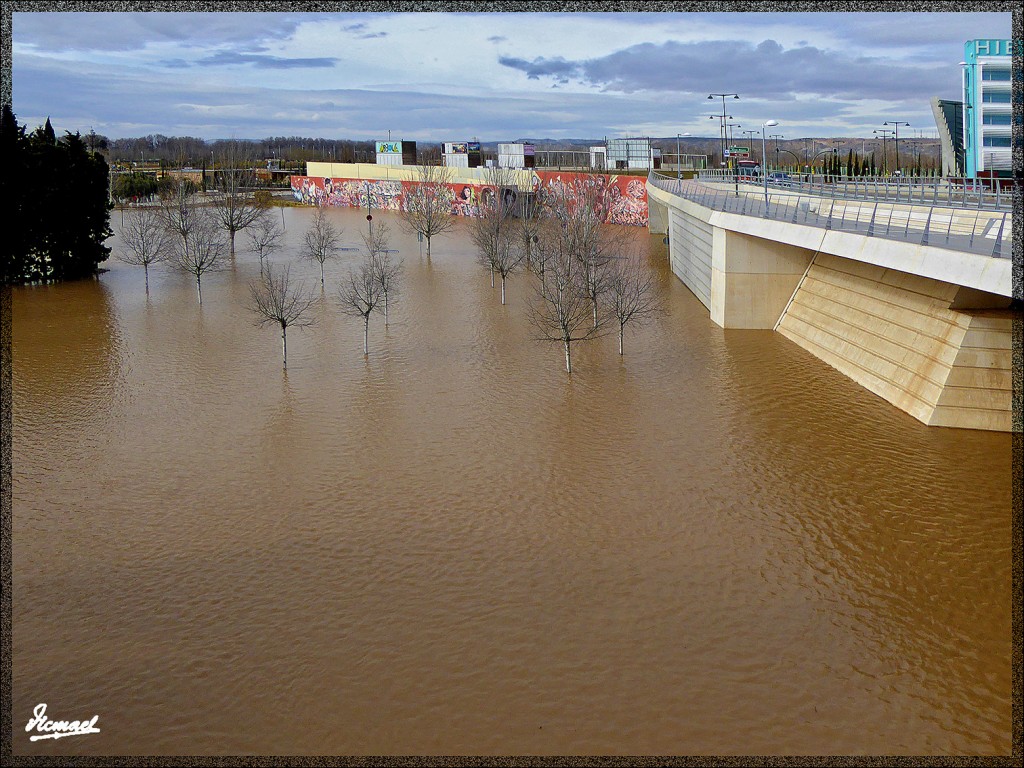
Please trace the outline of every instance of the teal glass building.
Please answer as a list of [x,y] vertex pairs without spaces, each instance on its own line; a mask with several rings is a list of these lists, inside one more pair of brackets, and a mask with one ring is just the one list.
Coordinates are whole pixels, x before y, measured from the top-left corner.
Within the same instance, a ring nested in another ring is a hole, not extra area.
[[1010,176],[1012,167],[1011,135],[1013,118],[1011,70],[1011,39],[977,39],[965,42],[962,66],[963,88],[963,131],[965,172],[966,177],[991,176]]

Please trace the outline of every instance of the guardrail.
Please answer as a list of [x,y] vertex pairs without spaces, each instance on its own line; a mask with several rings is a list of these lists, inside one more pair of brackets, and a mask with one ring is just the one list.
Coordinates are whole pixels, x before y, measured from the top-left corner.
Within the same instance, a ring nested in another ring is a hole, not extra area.
[[708,184],[697,180],[676,180],[651,173],[647,181],[657,188],[715,210],[858,234],[1009,259],[1012,251],[1012,214],[1008,211],[922,205],[901,201],[881,199],[858,200],[854,198],[802,194],[798,191],[754,192],[729,186]]
[[[1021,185],[1015,180],[1005,179],[979,180],[967,178],[923,177],[848,177],[833,175],[787,173],[785,179],[773,181],[769,170],[769,186],[780,187],[803,194],[844,199],[883,200],[986,210],[1012,210],[1014,191]],[[759,176],[741,177],[734,171],[712,169],[699,173],[698,179],[710,183],[763,183]]]

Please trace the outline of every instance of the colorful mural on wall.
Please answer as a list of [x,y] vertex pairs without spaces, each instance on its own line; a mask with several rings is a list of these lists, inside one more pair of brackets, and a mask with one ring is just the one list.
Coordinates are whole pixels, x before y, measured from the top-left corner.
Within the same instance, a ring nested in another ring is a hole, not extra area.
[[[540,206],[563,200],[572,205],[586,199],[593,201],[598,210],[604,211],[606,223],[645,227],[648,222],[648,205],[645,183],[643,177],[546,171],[535,171],[533,175],[533,191]],[[382,209],[398,211],[403,209],[406,193],[419,182],[388,180],[365,180],[292,176],[291,185],[296,200],[305,204]],[[477,216],[481,203],[486,204],[496,192],[495,188],[477,183],[456,182],[448,185],[452,215]]]

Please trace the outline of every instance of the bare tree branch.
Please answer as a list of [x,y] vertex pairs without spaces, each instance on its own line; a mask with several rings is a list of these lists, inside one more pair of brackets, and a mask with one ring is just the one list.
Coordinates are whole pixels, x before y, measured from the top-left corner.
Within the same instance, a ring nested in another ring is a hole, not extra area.
[[397,297],[400,287],[402,268],[402,264],[392,258],[392,251],[388,248],[390,232],[386,224],[382,223],[373,228],[371,233],[363,236],[364,244],[370,257],[374,278],[380,287],[382,302],[382,307],[378,305],[378,310],[382,309],[384,316],[385,326],[388,326],[388,317],[389,303]]
[[329,259],[336,257],[339,247],[340,233],[328,218],[326,207],[319,207],[310,226],[304,236],[304,257],[319,264],[321,273],[321,285],[325,285],[324,272],[324,263]]
[[493,288],[495,272],[501,276],[501,303],[505,304],[505,280],[517,270],[526,255],[520,246],[514,219],[520,194],[514,171],[504,168],[489,168],[484,172],[487,196],[481,200],[479,214],[473,221],[472,238],[478,254],[478,262],[490,272]]
[[287,368],[287,328],[292,327],[307,327],[313,324],[315,319],[310,315],[309,310],[315,300],[313,296],[307,293],[302,285],[296,286],[291,284],[289,266],[278,272],[268,263],[266,270],[261,272],[260,279],[250,285],[250,309],[257,314],[257,325],[262,327],[271,324],[279,326],[282,334],[283,364]]
[[412,186],[405,195],[405,204],[402,215],[408,229],[423,236],[427,243],[427,257],[430,258],[432,238],[449,230],[456,224],[452,212],[454,194],[449,186],[454,178],[453,169],[443,166],[424,165],[419,167],[417,183]]
[[201,279],[203,275],[221,269],[225,255],[227,245],[221,238],[219,227],[205,209],[193,209],[182,221],[188,221],[188,230],[181,239],[177,241],[173,261],[176,267],[195,276],[199,303],[202,304]]
[[250,250],[258,254],[261,265],[261,270],[265,258],[281,247],[284,231],[278,223],[276,218],[268,209],[264,209],[248,232],[248,236],[250,244]]
[[623,258],[613,262],[608,272],[607,292],[611,315],[618,325],[618,354],[623,355],[624,328],[630,323],[641,325],[664,310],[660,296],[656,293],[657,281],[655,274],[648,270],[635,258]]
[[592,304],[585,271],[570,249],[570,237],[559,221],[550,221],[541,227],[536,247],[537,259],[544,264],[544,279],[538,281],[534,299],[529,308],[529,320],[536,331],[538,340],[562,343],[564,351],[567,373],[572,374],[571,356],[573,343],[598,337],[604,330],[605,318],[599,316],[597,323],[593,322]]
[[255,176],[252,166],[253,159],[251,151],[242,142],[234,141],[223,142],[217,158],[218,167],[214,175],[214,185],[216,193],[214,205],[217,221],[228,232],[230,243],[230,253],[232,260],[235,255],[235,241],[237,233],[253,225],[259,218],[265,206],[254,196]]
[[148,269],[151,264],[159,263],[170,259],[173,253],[172,237],[164,225],[164,220],[158,211],[151,209],[142,209],[129,214],[126,224],[122,227],[120,239],[121,247],[118,256],[124,263],[144,267],[146,292],[149,292]]

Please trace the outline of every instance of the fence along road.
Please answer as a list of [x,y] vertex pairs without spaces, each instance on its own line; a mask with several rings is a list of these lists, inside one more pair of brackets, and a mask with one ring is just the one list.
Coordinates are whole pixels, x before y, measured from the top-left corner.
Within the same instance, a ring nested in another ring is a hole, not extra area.
[[[969,205],[965,208],[950,189],[944,205],[939,203],[939,185],[875,184],[879,196],[873,197],[871,183],[827,184],[785,182],[786,188],[769,185],[767,196],[762,186],[735,181],[734,177],[712,173],[697,180],[679,180],[651,172],[648,180],[653,186],[711,209],[817,227],[1001,258],[1010,258],[1012,251],[1012,196],[1005,193],[976,192],[961,200]],[[926,203],[928,190],[933,200]]]

